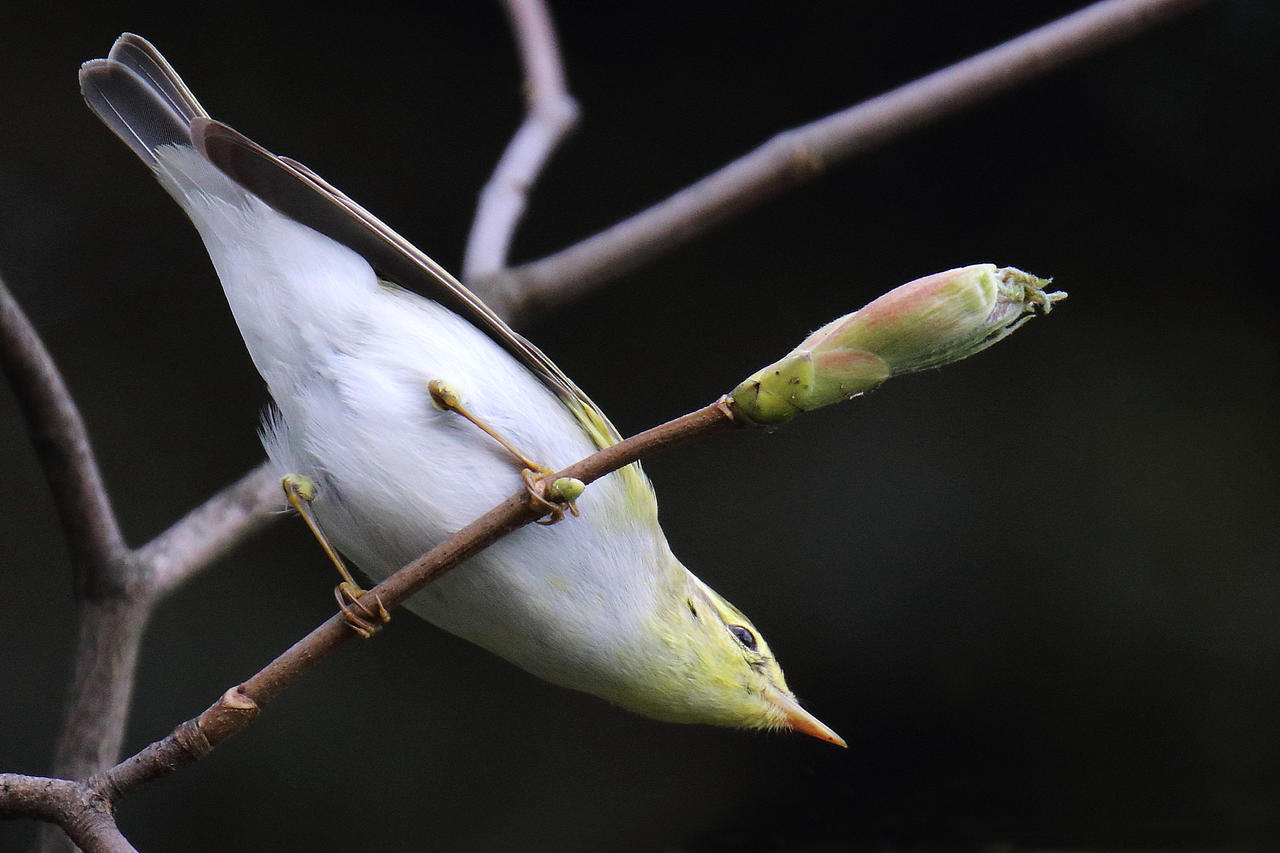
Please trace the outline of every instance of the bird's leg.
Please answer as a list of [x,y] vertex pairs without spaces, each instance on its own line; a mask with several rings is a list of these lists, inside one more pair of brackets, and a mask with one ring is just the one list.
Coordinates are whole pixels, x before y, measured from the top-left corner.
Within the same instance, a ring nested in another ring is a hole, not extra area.
[[458,391],[451,384],[439,379],[431,379],[427,386],[433,401],[439,408],[457,413],[469,421],[495,440],[506,450],[516,458],[523,468],[542,476],[552,473],[551,469],[532,460],[517,448],[500,433],[462,405]]
[[390,615],[376,595],[372,597],[374,601],[373,607],[360,599],[367,593],[355,580],[321,529],[311,509],[311,503],[316,495],[315,483],[303,475],[287,474],[282,479],[281,484],[288,503],[298,512],[343,579],[335,588],[335,597],[345,620],[354,631],[367,640],[385,623],[390,620]]
[[515,457],[522,467],[521,475],[534,504],[547,511],[548,517],[537,522],[546,525],[555,524],[564,518],[565,510],[575,517],[580,513],[572,499],[558,489],[549,490],[555,495],[561,497],[562,503],[547,498],[538,483],[552,473],[552,469],[533,460],[517,448],[500,433],[462,405],[458,391],[450,384],[440,379],[431,379],[427,386],[433,401],[439,408],[457,413],[473,424],[496,441],[506,450]]

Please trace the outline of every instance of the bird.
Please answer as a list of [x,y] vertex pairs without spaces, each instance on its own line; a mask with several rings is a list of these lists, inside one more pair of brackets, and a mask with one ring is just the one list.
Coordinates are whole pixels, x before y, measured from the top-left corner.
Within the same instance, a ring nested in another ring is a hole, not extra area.
[[[272,398],[260,432],[270,464],[285,484],[301,484],[305,503],[296,502],[326,541],[373,579],[383,579],[521,488],[522,466],[494,436],[500,436],[545,472],[561,469],[621,439],[605,415],[556,365],[429,257],[304,165],[263,148],[208,114],[161,53],[141,36],[124,33],[105,57],[84,63],[78,76],[87,105],[139,157],[192,221],[203,240],[249,354]],[[843,739],[798,703],[765,639],[747,617],[693,574],[674,555],[659,523],[655,491],[637,462],[594,482],[576,501],[580,516],[547,526],[527,525],[487,548],[404,602],[407,610],[553,684],[599,696],[614,705],[657,720],[767,730],[793,730],[844,747]]]

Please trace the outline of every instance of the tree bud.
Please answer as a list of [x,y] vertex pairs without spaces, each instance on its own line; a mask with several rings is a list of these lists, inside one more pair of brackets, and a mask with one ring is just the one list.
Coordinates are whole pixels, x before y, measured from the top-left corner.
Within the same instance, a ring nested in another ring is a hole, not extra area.
[[1047,314],[1054,303],[1068,296],[1063,292],[1044,292],[1051,279],[1041,279],[1014,268],[998,268],[991,264],[978,264],[934,274],[897,287],[859,310],[838,319],[815,331],[787,356],[743,381],[731,394],[736,411],[755,423],[766,424],[782,423],[806,411],[856,396],[894,376],[952,363],[982,351],[1013,332],[1038,311]]

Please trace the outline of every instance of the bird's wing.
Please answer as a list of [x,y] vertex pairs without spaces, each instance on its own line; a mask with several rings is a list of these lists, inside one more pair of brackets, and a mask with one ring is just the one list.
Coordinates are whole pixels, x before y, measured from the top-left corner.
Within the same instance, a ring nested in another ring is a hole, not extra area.
[[275,155],[223,123],[204,117],[196,117],[191,124],[191,139],[196,148],[227,175],[285,215],[358,252],[383,277],[442,304],[477,326],[541,379],[569,407],[599,448],[615,443],[621,438],[603,413],[544,353],[516,332],[446,270],[379,219],[303,165],[291,159]]

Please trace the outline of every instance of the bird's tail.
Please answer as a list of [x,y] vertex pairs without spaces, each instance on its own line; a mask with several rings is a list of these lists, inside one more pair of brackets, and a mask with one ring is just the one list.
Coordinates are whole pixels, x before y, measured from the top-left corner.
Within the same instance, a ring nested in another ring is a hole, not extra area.
[[[362,306],[378,290],[372,268],[351,249],[297,222],[271,206],[209,159],[206,150],[210,135],[227,136],[235,133],[211,119],[175,71],[151,44],[136,35],[124,34],[115,42],[107,58],[86,62],[79,71],[82,90],[89,107],[141,158],[196,225],[207,248],[251,357],[278,400],[290,398],[308,377],[308,365],[336,341],[350,339],[350,325],[359,321]],[[244,150],[260,151],[251,142],[243,141]]]
[[126,32],[115,41],[107,58],[85,62],[79,73],[82,92],[91,109],[145,162],[154,169],[157,165],[156,150],[163,145],[192,145],[191,124],[195,118],[208,115],[182,80],[160,53],[145,39]]

